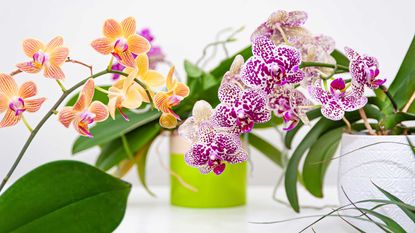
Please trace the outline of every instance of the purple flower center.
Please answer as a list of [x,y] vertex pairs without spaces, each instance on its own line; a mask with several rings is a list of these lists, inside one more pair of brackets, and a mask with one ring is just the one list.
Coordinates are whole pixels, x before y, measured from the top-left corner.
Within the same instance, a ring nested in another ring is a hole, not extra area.
[[21,98],[17,98],[13,100],[9,103],[9,108],[13,111],[14,111],[16,116],[18,116],[22,114],[26,109],[25,110],[24,100]]
[[49,59],[47,54],[40,50],[34,54],[33,57],[33,62],[36,67],[40,67],[44,65],[42,64],[45,64],[48,60]]
[[118,53],[122,53],[128,50],[128,44],[126,40],[127,39],[121,38],[119,38],[115,43],[114,48],[117,54]]
[[338,78],[334,80],[333,80],[330,85],[331,88],[335,90],[339,90],[343,92],[345,88],[345,83],[343,79],[342,78]]

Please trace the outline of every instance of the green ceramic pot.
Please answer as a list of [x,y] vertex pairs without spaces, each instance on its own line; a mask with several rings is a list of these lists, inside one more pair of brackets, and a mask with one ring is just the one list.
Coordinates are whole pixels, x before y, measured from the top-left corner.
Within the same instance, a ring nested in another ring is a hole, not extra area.
[[170,160],[170,169],[177,174],[188,184],[197,189],[197,191],[193,191],[183,186],[175,177],[171,176],[171,195],[170,199],[172,205],[176,206],[196,208],[219,208],[240,206],[246,204],[247,170],[246,161],[245,163],[230,165],[232,164],[227,164],[224,172],[220,175],[215,175],[214,173],[206,174],[201,174],[197,168],[194,168],[187,165],[184,160],[184,153],[188,150],[189,146],[188,142],[176,135],[172,135],[170,138],[170,149],[171,153]]

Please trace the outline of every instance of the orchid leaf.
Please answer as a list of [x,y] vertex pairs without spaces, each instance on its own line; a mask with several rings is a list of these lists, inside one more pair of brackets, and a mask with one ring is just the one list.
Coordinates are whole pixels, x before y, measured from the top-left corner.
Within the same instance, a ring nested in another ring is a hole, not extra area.
[[102,122],[91,128],[91,132],[94,137],[93,138],[83,137],[79,137],[75,142],[72,148],[72,153],[75,154],[90,148],[100,145],[102,145],[115,139],[120,137],[125,134],[156,119],[159,118],[160,114],[157,110],[151,110],[142,114],[138,114],[131,112],[126,113],[130,121],[126,121],[119,113],[116,117],[115,120],[111,119],[107,119],[106,121]]
[[113,232],[121,221],[125,213],[126,204],[131,185],[113,177],[87,164],[76,161],[56,161],[41,166],[33,170],[22,177],[0,196],[0,233],[12,232],[17,233],[49,232],[60,233],[78,233],[93,232],[102,233]]
[[138,172],[139,179],[141,183],[145,189],[151,196],[155,196],[155,195],[149,188],[146,181],[146,165],[147,157],[151,144],[152,143],[147,143],[147,144],[137,151],[136,156],[137,174]]
[[283,162],[282,155],[281,151],[276,148],[271,144],[265,140],[258,136],[253,133],[249,133],[248,136],[248,140],[250,144],[269,159],[279,166],[283,168]]
[[[400,67],[398,72],[390,86],[389,91],[395,100],[398,106],[398,109],[402,109],[411,97],[415,91],[415,65],[414,67],[415,61],[415,36],[414,36],[404,59]],[[385,104],[384,108],[391,108],[391,104],[388,100]]]
[[[95,166],[105,171],[109,170],[120,162],[128,157],[123,147],[121,139],[118,138],[104,145],[96,162]],[[156,136],[160,133],[161,128],[157,121],[154,121],[140,127],[129,133],[125,135],[126,138],[131,151],[135,152],[140,150],[147,144],[153,141]]]
[[323,197],[323,183],[325,174],[328,166],[337,149],[340,142],[343,131],[343,128],[337,128],[326,133],[319,138],[311,147],[308,153],[304,162],[303,169],[303,177],[304,185],[308,191],[312,194],[317,197]]
[[[289,149],[291,149],[292,143],[293,140],[298,131],[299,131],[304,124],[301,122],[292,130],[287,132],[285,138],[284,137],[284,142],[285,146]],[[310,121],[322,116],[320,108],[316,109],[314,109],[308,112],[307,111],[307,116]]]
[[201,69],[196,65],[187,60],[185,60],[184,63],[184,68],[188,77],[195,78],[200,78],[202,76],[203,72],[203,70]]
[[399,113],[395,113],[387,115],[387,117],[385,117],[384,125],[386,129],[390,129],[394,127],[398,124],[405,121],[414,121],[415,119],[415,114],[411,113],[397,112]]
[[348,67],[350,62],[348,58],[341,52],[339,50],[335,49],[331,54],[332,57],[336,60],[336,64],[346,66]]
[[[380,191],[391,201],[401,203],[405,203],[397,197],[385,190],[380,187],[374,183],[372,182],[376,187],[376,188]],[[405,208],[404,206],[400,205],[397,206],[415,223],[415,211],[412,209]]]
[[386,227],[390,230],[395,233],[406,233],[402,226],[401,226],[394,220],[387,216],[373,210],[364,208],[358,207],[360,210],[377,218],[383,222],[385,223]]

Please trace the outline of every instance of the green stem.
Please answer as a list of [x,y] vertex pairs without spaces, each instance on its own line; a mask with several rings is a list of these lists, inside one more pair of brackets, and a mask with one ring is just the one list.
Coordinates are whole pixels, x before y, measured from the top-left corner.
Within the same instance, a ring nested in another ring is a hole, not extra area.
[[31,132],[28,139],[27,140],[23,146],[18,156],[2,181],[0,185],[0,192],[4,187],[17,167],[23,157],[29,146],[38,132],[41,128],[46,122],[57,110],[57,109],[60,105],[66,98],[71,93],[76,90],[84,84],[88,79],[93,78],[93,79],[111,72],[112,71],[105,70],[90,76],[87,78],[79,82],[69,89],[63,92],[61,96],[57,101],[41,120]]
[[318,62],[303,62],[300,64],[300,68],[309,67],[324,67],[336,69],[344,71],[349,71],[349,68],[346,66],[341,65],[337,64],[322,63]]
[[60,81],[61,80],[56,80],[56,81],[60,87],[62,91],[62,92],[66,92],[67,90],[66,89]]
[[22,116],[22,120],[27,129],[31,132],[33,131],[32,127],[30,125],[27,121],[25,117],[24,116],[23,114]]
[[108,94],[109,93],[108,90],[105,89],[98,86],[95,86],[95,89],[103,93]]
[[112,55],[109,63],[107,67],[107,70],[110,71],[112,70],[112,66],[114,57]]

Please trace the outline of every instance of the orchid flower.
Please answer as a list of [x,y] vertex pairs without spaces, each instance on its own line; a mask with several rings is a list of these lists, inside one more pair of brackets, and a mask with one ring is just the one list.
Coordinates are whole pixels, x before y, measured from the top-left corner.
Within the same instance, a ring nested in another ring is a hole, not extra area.
[[264,36],[272,40],[276,45],[280,44],[286,40],[291,43],[296,41],[304,36],[308,36],[309,32],[301,26],[306,22],[308,16],[306,12],[302,11],[293,11],[289,12],[281,10],[279,11],[272,13],[268,20],[260,25],[251,36],[251,41],[254,42],[257,37]]
[[108,110],[111,117],[115,120],[115,113],[117,109],[122,116],[123,116],[125,120],[129,120],[126,114],[125,115],[121,108],[135,109],[141,106],[142,102],[150,102],[143,87],[136,83],[133,79],[125,77],[121,77],[115,82],[112,85],[108,90],[108,99],[109,97],[108,106]]
[[148,40],[141,36],[136,34],[136,20],[132,17],[128,17],[120,23],[113,19],[106,20],[103,27],[103,31],[104,37],[95,40],[90,44],[96,51],[104,55],[112,54],[116,58],[125,66],[129,67],[133,67],[135,66],[133,54],[138,55],[149,51],[151,46]]
[[241,78],[245,85],[254,88],[262,88],[268,95],[278,86],[298,83],[304,79],[304,72],[299,69],[299,65],[301,64],[301,53],[294,47],[283,45],[277,47],[272,41],[265,37],[261,36],[256,38],[252,46],[253,56],[247,61],[242,69]]
[[[190,90],[185,83],[177,81],[173,76],[174,72],[174,67],[175,66],[171,67],[167,76],[167,81],[166,83],[167,91],[161,91],[156,94],[154,98],[155,107],[162,112],[170,114],[174,116],[178,121],[180,118],[172,109],[172,107],[179,105],[182,100],[189,95]],[[175,127],[172,125],[168,127]]]
[[198,167],[201,172],[205,174],[212,171],[217,175],[221,174],[224,170],[226,166],[225,162],[232,164],[242,162],[247,160],[248,155],[242,148],[239,136],[218,130],[218,126],[210,121],[205,121],[199,124],[197,141],[192,145],[190,149],[185,155],[185,161],[191,166]]
[[350,61],[349,67],[353,82],[358,84],[367,86],[372,89],[375,89],[386,82],[386,79],[376,79],[379,74],[379,65],[377,59],[374,57],[366,55],[361,55],[352,49],[347,47],[346,46],[345,52]]
[[89,130],[89,125],[95,122],[102,122],[108,118],[108,112],[107,108],[104,104],[99,101],[92,101],[94,94],[94,88],[95,88],[93,79],[89,79],[85,84],[74,106],[70,107],[66,107],[61,110],[58,114],[59,121],[66,127],[68,128],[71,123],[72,123],[75,129],[80,135],[89,137],[93,137]]
[[35,39],[27,39],[23,41],[23,47],[24,53],[33,60],[17,64],[17,68],[24,72],[31,73],[37,73],[43,69],[44,69],[44,76],[48,78],[52,78],[58,80],[66,78],[64,74],[60,67],[64,63],[67,58],[69,51],[67,47],[63,47],[63,37],[57,36],[50,41],[46,46],[40,41]]
[[193,143],[197,141],[199,136],[197,133],[200,126],[202,122],[208,121],[211,117],[213,113],[213,110],[211,105],[207,102],[203,100],[198,100],[194,105],[192,111],[192,115],[183,122],[178,129],[178,132],[180,136]]
[[4,116],[0,123],[0,128],[16,125],[22,118],[22,116],[25,111],[30,112],[34,112],[38,111],[43,103],[46,99],[45,98],[29,99],[37,94],[37,88],[34,82],[30,81],[23,83],[20,88],[18,86],[14,79],[10,75],[4,74],[0,74],[0,113],[6,112]]
[[345,82],[342,78],[337,78],[330,83],[330,89],[331,90],[327,91],[322,88],[320,84],[316,83],[315,85],[309,86],[309,92],[312,97],[322,104],[321,111],[324,116],[329,119],[337,121],[342,119],[346,110],[348,112],[353,111],[361,108],[367,104],[367,98],[363,96],[364,90],[363,86],[357,85],[352,83],[351,90],[347,90]]
[[278,117],[282,117],[287,127],[282,129],[288,131],[295,128],[300,121],[307,125],[309,122],[306,112],[311,109],[313,103],[305,97],[303,93],[293,88],[278,87],[269,99],[269,107],[274,110],[274,114]]
[[255,123],[263,123],[269,121],[271,117],[270,111],[268,109],[268,101],[266,93],[259,89],[243,89],[235,83],[228,83],[221,86],[218,95],[221,102],[216,108],[213,117],[214,120],[219,126],[233,128],[235,133],[238,134],[250,132],[253,128]]

